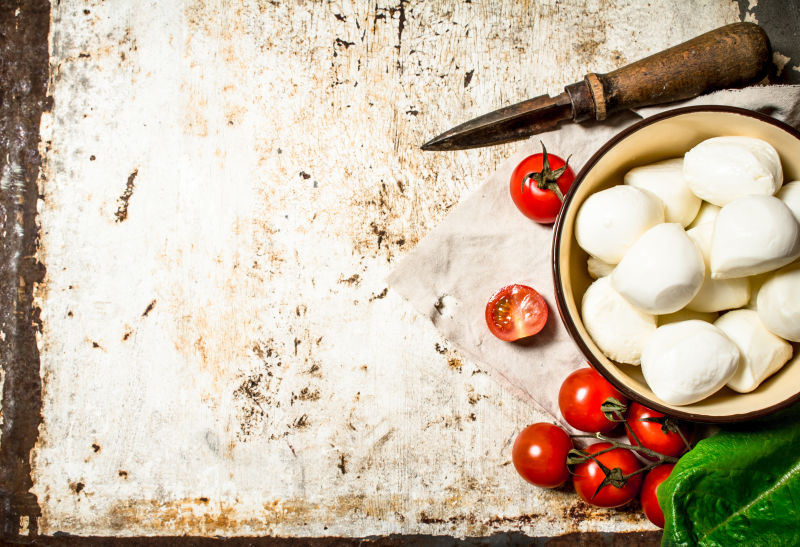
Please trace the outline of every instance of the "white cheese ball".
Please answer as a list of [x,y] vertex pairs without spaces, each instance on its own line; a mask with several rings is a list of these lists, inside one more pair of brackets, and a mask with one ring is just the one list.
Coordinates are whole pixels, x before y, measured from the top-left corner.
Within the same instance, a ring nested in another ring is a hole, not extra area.
[[800,228],[791,211],[781,200],[773,196],[754,196],[741,197],[723,207],[715,220],[710,253],[711,273],[712,279],[725,279],[759,274],[778,268],[791,262],[800,256]]
[[589,254],[609,264],[617,264],[628,250],[645,231],[657,224],[664,222],[663,203],[651,193],[630,186],[618,185],[589,196],[578,211],[575,222],[575,234],[578,244]]
[[674,158],[634,168],[626,173],[624,177],[624,184],[639,188],[653,193],[664,203],[665,221],[669,223],[678,223],[685,227],[696,217],[702,201],[691,192],[683,178],[683,158]]
[[768,331],[759,318],[758,313],[752,310],[739,309],[729,312],[721,316],[714,324],[728,336],[740,350],[740,359],[736,371],[727,383],[728,387],[738,392],[745,393],[755,390],[762,381],[779,370],[792,357],[793,349],[789,343]]
[[643,350],[641,364],[644,378],[655,395],[668,404],[679,405],[691,404],[710,396],[724,386],[736,371],[740,357],[739,349],[720,329],[704,321],[690,320],[665,325],[658,328],[648,341]]
[[705,268],[701,253],[680,225],[675,223],[664,223],[656,226],[644,233],[625,255],[610,276],[614,288],[632,304],[644,312],[652,314],[666,314],[674,312],[686,306],[699,291],[703,282]]
[[782,166],[777,151],[768,143],[760,139],[740,136],[710,138],[701,142],[686,153],[684,157],[684,174],[687,184],[693,193],[704,200],[720,206],[747,195],[774,195],[781,187],[783,180]]
[[800,262],[796,262],[777,271],[762,284],[757,297],[757,310],[760,318],[768,330],[781,337],[796,342],[800,342]]
[[709,265],[711,244],[714,227],[714,223],[706,223],[686,231],[687,233],[701,251],[705,265],[705,274],[703,283],[699,291],[686,307],[689,309],[701,312],[714,312],[738,308],[747,304],[750,298],[750,284],[748,278],[718,279],[712,279]]
[[757,297],[761,287],[767,279],[768,279],[773,275],[774,271],[747,277],[749,283],[751,294],[750,298],[747,304],[743,307],[747,309],[757,310]]
[[587,261],[587,267],[589,275],[594,279],[607,276],[613,271],[615,265],[604,262],[590,255]]
[[784,185],[776,195],[780,199],[787,205],[792,212],[798,222],[800,222],[800,181],[792,181]]
[[700,312],[684,308],[684,309],[668,314],[658,316],[657,319],[658,326],[689,320],[701,320],[712,324],[719,316],[719,314],[714,312]]
[[705,201],[703,201],[697,214],[693,221],[689,224],[688,228],[690,229],[706,223],[713,222],[721,209],[722,208]]
[[602,277],[589,286],[583,297],[581,314],[584,325],[595,343],[606,356],[618,362],[636,365],[640,364],[642,349],[646,342],[656,329],[656,317],[643,313],[632,306],[612,288],[609,277]]

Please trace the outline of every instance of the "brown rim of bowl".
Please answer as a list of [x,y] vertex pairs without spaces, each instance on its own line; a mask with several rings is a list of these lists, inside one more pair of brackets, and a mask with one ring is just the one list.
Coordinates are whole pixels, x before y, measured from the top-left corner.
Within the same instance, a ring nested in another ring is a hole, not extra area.
[[[591,365],[617,389],[625,396],[648,407],[668,415],[692,421],[711,423],[729,423],[749,420],[766,416],[787,407],[800,400],[800,392],[774,405],[750,412],[721,416],[707,415],[673,409],[639,394],[617,380],[594,355],[580,335],[575,324],[566,312],[567,306],[563,289],[558,282],[561,272],[558,258],[563,228],[562,214],[558,215],[554,229],[551,260],[556,302],[560,317],[571,337]],[[564,201],[562,212],[570,205],[576,189],[584,180],[588,171],[612,148],[624,139],[641,128],[665,119],[688,113],[701,112],[723,112],[748,116],[773,125],[785,131],[800,140],[800,131],[781,121],[756,111],[735,107],[719,105],[704,105],[677,108],[648,117],[622,130],[599,148],[580,170]]]

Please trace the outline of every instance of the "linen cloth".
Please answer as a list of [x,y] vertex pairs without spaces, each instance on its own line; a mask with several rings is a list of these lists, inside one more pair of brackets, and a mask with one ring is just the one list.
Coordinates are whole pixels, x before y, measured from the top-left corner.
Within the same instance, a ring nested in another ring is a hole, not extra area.
[[[554,130],[534,136],[527,140],[481,184],[461,201],[439,225],[399,262],[388,278],[389,286],[411,302],[418,311],[429,318],[454,348],[484,368],[521,398],[534,404],[560,422],[557,398],[560,385],[568,372],[585,365],[585,361],[563,325],[556,306],[551,265],[552,226],[536,224],[517,210],[509,195],[509,178],[516,165],[527,156],[541,151],[541,140],[549,152],[564,157],[571,153],[570,165],[576,173],[602,145],[621,130],[642,119],[676,107],[699,105],[729,105],[761,112],[800,128],[800,86],[763,86],[720,91],[666,106],[642,108],[615,116],[607,121],[581,124],[567,123]],[[484,317],[485,303],[500,287],[516,283],[532,286],[546,299],[549,309],[549,319],[542,332],[524,342],[508,343],[495,338],[488,330]]]

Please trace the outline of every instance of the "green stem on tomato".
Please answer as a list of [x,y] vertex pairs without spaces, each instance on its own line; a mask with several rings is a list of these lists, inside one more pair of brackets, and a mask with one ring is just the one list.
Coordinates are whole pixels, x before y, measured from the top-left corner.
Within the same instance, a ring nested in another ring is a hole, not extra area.
[[665,462],[652,462],[627,475],[623,475],[623,479],[626,480],[634,476],[648,471],[664,463]]
[[564,200],[564,196],[559,187],[557,183],[553,182],[547,182],[545,183],[539,183],[537,186],[541,189],[548,189],[555,193],[559,200],[562,204]]
[[551,190],[563,204],[564,200],[564,196],[557,183],[558,179],[563,175],[568,167],[568,163],[571,156],[566,159],[564,166],[553,171],[549,163],[549,157],[543,142],[539,141],[542,146],[542,170],[538,172],[532,172],[527,174],[523,179],[521,185],[522,192],[524,191],[525,185],[531,179],[539,190]]
[[643,446],[638,436],[635,432],[626,421],[624,422],[623,422],[627,433],[629,433],[633,438],[636,443],[639,447],[643,447]]
[[625,422],[625,419],[622,413],[626,410],[627,406],[622,404],[618,399],[611,397],[604,401],[600,408],[605,417],[610,421],[615,422]]
[[[593,454],[595,456],[597,456],[617,449],[619,447],[613,446],[610,447],[605,449],[604,449]],[[585,437],[598,438],[593,435],[574,435],[570,437],[574,437],[572,438],[580,437]],[[586,454],[583,457],[591,459],[592,455]]]
[[610,438],[606,437],[599,433],[595,434],[579,435],[571,435],[572,438],[595,438],[612,444],[612,447],[597,453],[598,454],[610,451],[617,448],[622,448],[632,450],[644,455],[657,459],[656,463],[675,463],[679,460],[674,457],[664,455],[640,445],[638,446],[634,446],[626,443],[622,443]]
[[692,449],[691,445],[685,436],[681,428],[677,426],[677,431],[685,445],[688,451]]

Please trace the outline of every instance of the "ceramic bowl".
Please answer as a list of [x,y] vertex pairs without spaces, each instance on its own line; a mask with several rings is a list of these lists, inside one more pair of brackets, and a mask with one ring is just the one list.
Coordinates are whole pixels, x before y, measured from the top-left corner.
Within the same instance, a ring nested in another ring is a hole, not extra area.
[[726,387],[706,399],[690,405],[674,406],[661,401],[649,388],[638,366],[621,364],[606,358],[589,336],[581,319],[580,306],[583,294],[592,281],[587,272],[587,253],[578,246],[574,234],[575,217],[582,203],[593,193],[622,183],[623,176],[630,168],[682,155],[700,141],[717,136],[742,135],[764,139],[775,147],[781,157],[785,181],[800,180],[800,132],[773,118],[753,111],[723,106],[704,106],[679,108],[645,119],[624,130],[603,146],[584,166],[566,197],[564,207],[554,229],[553,254],[553,269],[558,309],[567,330],[589,362],[623,394],[649,407],[680,418],[705,422],[737,422],[763,416],[785,407],[800,399],[800,345],[795,344],[795,357],[777,373],[766,380],[753,392],[745,394],[735,392]]

